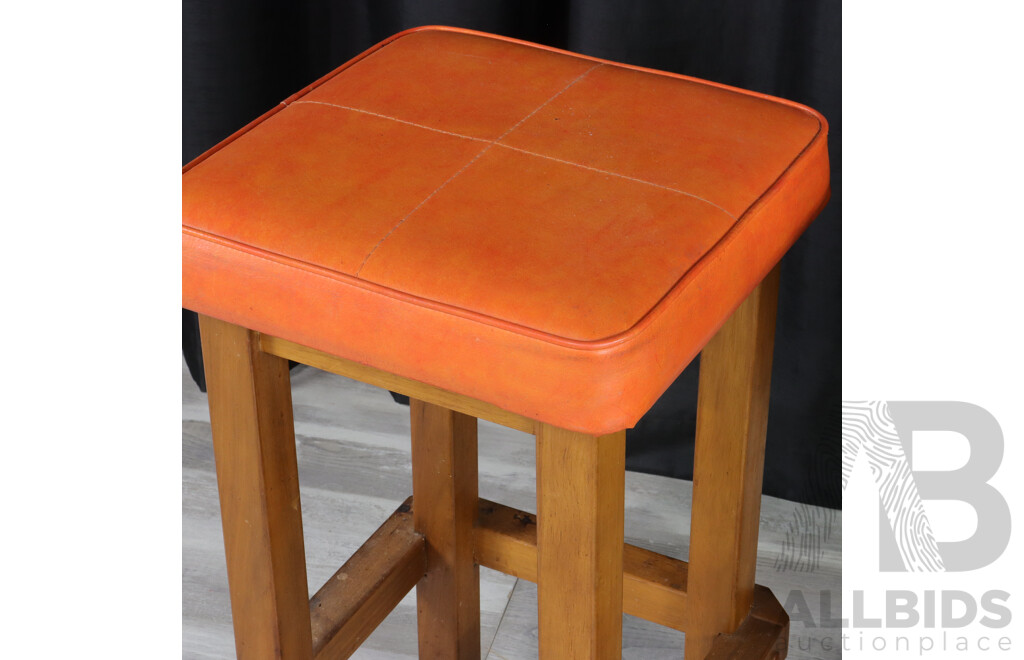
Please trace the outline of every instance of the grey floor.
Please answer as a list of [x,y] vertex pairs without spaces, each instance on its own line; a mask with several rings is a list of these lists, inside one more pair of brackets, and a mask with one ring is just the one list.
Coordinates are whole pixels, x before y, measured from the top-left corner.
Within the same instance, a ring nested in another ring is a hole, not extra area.
[[[309,589],[314,593],[411,492],[408,408],[395,404],[387,392],[301,365],[291,372]],[[207,403],[182,366],[183,495],[183,656],[187,658],[234,658],[234,650]],[[837,630],[810,626],[828,606],[818,601],[831,598],[833,619],[838,618],[841,582],[841,530],[839,512],[763,497],[757,581],[773,589],[780,601],[803,614],[791,621],[791,658],[840,658]],[[626,539],[631,543],[683,559],[687,556],[691,482],[629,472],[626,477]],[[482,658],[497,660],[537,658],[536,586],[488,569],[481,569]],[[534,443],[531,436],[481,421],[479,431],[480,496],[525,510],[535,511]],[[353,657],[367,659],[416,658],[415,596],[410,593]],[[682,658],[682,633],[625,615],[623,658]]]

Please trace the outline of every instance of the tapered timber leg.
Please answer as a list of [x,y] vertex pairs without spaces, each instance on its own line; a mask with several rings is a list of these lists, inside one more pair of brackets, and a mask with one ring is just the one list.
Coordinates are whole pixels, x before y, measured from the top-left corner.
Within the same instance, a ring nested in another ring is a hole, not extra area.
[[749,612],[754,591],[759,516],[778,281],[778,267],[747,298],[703,350],[700,365],[688,587],[693,622],[685,634],[685,659],[700,660],[707,655],[717,634],[734,631]]
[[473,558],[473,527],[478,514],[478,491],[476,418],[412,398],[411,404],[414,528],[427,539],[427,572],[417,586],[419,646],[421,658],[440,658],[456,660],[479,659],[481,650],[479,619],[479,570]]
[[540,424],[537,436],[537,573],[540,658],[545,659],[620,659],[621,652],[623,589],[625,432],[595,437]]
[[200,317],[200,323],[228,572],[237,657],[241,659],[293,658],[306,660],[312,657],[311,634],[288,364],[287,360],[260,352],[255,333],[210,317]]

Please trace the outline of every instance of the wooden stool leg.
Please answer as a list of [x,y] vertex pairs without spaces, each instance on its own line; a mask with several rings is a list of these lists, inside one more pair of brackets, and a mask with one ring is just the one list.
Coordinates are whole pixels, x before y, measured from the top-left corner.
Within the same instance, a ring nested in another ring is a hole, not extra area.
[[625,432],[595,437],[540,424],[537,436],[537,573],[540,657],[544,659],[620,659],[621,655],[623,580]]
[[752,602],[756,562],[759,517],[778,282],[777,266],[738,308],[701,353],[689,561],[688,591],[694,622],[685,635],[686,660],[699,660],[706,656],[717,633],[734,631],[747,614]]
[[312,659],[311,633],[288,361],[261,352],[254,332],[208,317],[199,317],[225,543],[237,657],[241,659],[285,658]]
[[473,558],[473,529],[478,513],[477,419],[436,405],[412,399],[411,406],[414,527],[427,539],[427,574],[417,585],[419,652],[420,658],[479,659],[481,650],[479,618],[479,569]]

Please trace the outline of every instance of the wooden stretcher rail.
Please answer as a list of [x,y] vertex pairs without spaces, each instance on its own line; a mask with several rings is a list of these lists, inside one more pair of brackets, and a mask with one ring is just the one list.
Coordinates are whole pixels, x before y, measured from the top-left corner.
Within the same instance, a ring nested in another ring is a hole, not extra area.
[[535,433],[536,427],[534,420],[509,412],[494,405],[368,366],[338,357],[270,335],[260,334],[260,349],[265,352],[385,389],[481,419],[531,434]]
[[313,651],[315,660],[337,660],[348,658],[423,576],[426,568],[426,547],[424,537],[413,530],[410,497],[314,595],[309,604],[313,642]]
[[[408,498],[310,600],[314,659],[333,660],[348,658],[423,576],[426,569],[426,540],[413,529],[412,498]],[[688,563],[625,543],[624,550],[623,612],[685,632],[689,619],[689,600],[686,592]],[[474,557],[479,564],[535,583],[537,578],[536,515],[480,498],[479,519],[474,532]],[[751,610],[735,632],[716,636],[706,660],[773,660],[784,657],[788,648],[789,618],[770,590],[759,585],[755,587]]]
[[[626,543],[624,550],[623,608],[625,612],[684,632],[690,615],[687,592],[687,563]],[[533,582],[537,580],[536,519],[535,515],[481,499],[478,525],[475,531],[474,547],[475,557],[479,564]]]
[[[626,613],[685,632],[690,615],[687,591],[688,563],[625,543],[624,554],[623,609]],[[474,554],[479,564],[533,582],[537,579],[536,515],[481,499],[478,525],[475,531]],[[759,585],[755,587],[752,609],[734,633],[718,635],[706,660],[740,659],[745,660],[767,660],[784,657],[788,646],[789,618],[769,589]]]

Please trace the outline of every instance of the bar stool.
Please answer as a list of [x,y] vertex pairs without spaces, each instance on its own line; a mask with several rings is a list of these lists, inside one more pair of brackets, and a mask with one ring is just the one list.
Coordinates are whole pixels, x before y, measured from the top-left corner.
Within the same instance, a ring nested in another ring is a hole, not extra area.
[[[343,658],[349,656],[408,591],[417,587],[420,658],[479,658],[479,565],[537,582],[541,658],[620,658],[623,611],[686,632],[686,658],[782,658],[787,652],[788,618],[773,595],[754,581],[779,260],[828,199],[827,124],[818,113],[794,103],[683,76],[647,70],[467,30],[432,27],[397,34],[299,92],[192,162],[183,173],[183,306],[199,311],[238,658]],[[287,361],[294,360],[408,395],[411,400],[413,495],[312,598],[308,598]],[[689,563],[623,544],[625,433],[699,352],[701,360]],[[478,498],[476,421],[477,417],[537,435],[537,515]]]

